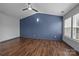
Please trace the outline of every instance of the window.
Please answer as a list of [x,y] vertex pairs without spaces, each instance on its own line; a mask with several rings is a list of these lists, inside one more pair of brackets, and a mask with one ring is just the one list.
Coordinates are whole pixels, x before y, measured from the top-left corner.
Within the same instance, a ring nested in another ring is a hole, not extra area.
[[64,22],[64,35],[67,37],[77,40],[79,40],[79,13],[75,15],[66,19]]
[[79,39],[79,14],[77,14],[73,16],[73,39]]
[[67,37],[71,38],[71,17],[70,17],[66,19],[65,18],[64,26],[65,24],[64,29],[64,35]]

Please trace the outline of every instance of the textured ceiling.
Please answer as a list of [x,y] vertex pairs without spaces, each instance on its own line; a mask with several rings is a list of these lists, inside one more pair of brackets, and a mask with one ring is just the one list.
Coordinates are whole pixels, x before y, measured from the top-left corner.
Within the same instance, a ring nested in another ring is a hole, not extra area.
[[[52,15],[63,16],[64,15],[78,4],[76,3],[32,3],[32,7],[33,7],[39,11],[39,13],[51,14]],[[12,15],[11,16],[23,18],[31,15],[36,13],[36,12],[28,10],[27,11],[23,11],[21,10],[27,7],[27,3],[0,3],[0,12],[4,13],[8,15]],[[61,13],[61,11],[64,11],[64,13]]]

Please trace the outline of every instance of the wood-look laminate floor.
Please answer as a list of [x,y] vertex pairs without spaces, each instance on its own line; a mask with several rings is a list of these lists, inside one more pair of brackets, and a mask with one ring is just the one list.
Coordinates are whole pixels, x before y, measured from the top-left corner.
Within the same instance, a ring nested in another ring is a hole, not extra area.
[[62,41],[58,41],[48,40],[37,40],[31,39],[21,38],[17,38],[9,41],[1,42],[0,45],[0,55],[5,56],[61,56],[68,55],[73,56],[77,56],[78,54],[75,50],[70,47]]

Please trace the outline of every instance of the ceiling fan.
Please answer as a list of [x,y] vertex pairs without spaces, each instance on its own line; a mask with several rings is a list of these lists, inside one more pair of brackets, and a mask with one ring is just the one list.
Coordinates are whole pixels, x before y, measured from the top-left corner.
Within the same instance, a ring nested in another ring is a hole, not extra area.
[[31,3],[28,3],[28,7],[21,10],[24,10],[22,11],[28,10],[32,10],[36,12],[37,12],[39,11],[33,8],[32,7]]

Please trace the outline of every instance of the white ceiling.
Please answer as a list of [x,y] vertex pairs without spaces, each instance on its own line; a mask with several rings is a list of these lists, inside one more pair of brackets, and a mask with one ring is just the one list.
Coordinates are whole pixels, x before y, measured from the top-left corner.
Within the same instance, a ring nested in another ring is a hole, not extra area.
[[[36,8],[40,13],[42,13],[54,15],[63,16],[64,15],[78,4],[76,3],[32,3],[32,7]],[[0,3],[0,12],[4,13],[8,15],[12,15],[11,16],[23,18],[29,16],[33,14],[35,14],[35,12],[33,11],[28,11],[30,10],[26,11],[23,11],[21,10],[27,7],[27,3]],[[61,13],[61,11],[64,11],[64,13]]]

